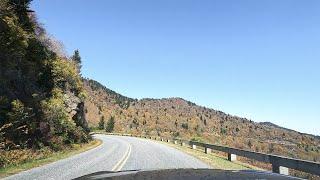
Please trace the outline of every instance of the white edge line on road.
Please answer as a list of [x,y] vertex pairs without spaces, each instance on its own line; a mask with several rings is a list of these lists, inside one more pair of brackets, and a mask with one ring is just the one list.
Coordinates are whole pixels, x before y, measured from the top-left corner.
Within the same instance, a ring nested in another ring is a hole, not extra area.
[[120,171],[122,169],[129,157],[131,152],[131,144],[129,144],[129,146],[126,152],[122,158],[120,160],[112,169],[112,171]]

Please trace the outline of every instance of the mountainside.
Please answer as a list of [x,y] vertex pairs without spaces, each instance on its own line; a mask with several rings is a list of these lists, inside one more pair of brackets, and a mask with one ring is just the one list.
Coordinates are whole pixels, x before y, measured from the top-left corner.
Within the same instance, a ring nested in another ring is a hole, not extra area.
[[[87,124],[84,112],[84,105],[85,93],[80,74],[80,64],[75,59],[69,58],[60,53],[58,44],[47,34],[45,30],[38,22],[35,13],[29,9],[31,0],[1,0],[0,3],[0,150],[23,149],[40,149],[45,146],[49,147],[55,150],[62,148],[66,144],[70,144],[80,142],[87,142],[89,137]],[[0,157],[0,167],[7,163],[5,160],[7,157]]]
[[315,136],[301,133],[274,125],[271,123],[257,123],[247,119],[227,114],[223,112],[199,106],[193,103],[180,98],[152,99],[144,99],[138,100],[126,97],[108,89],[96,81],[85,79],[84,83],[88,96],[86,103],[86,116],[91,127],[97,127],[101,118],[107,121],[112,116],[115,120],[115,127],[114,131],[128,133],[139,133],[153,135],[169,136],[186,138],[214,143],[244,149],[248,149],[259,152],[271,153],[315,161],[320,161],[320,139]]

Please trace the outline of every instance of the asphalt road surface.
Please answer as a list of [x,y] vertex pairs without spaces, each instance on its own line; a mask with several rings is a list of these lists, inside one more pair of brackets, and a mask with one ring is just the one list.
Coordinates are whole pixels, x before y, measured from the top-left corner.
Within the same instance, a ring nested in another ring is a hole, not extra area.
[[100,171],[117,171],[124,170],[157,169],[186,168],[210,168],[208,165],[191,156],[173,148],[156,142],[151,140],[131,137],[103,135],[99,134],[94,137],[103,141],[103,144],[93,149],[66,159],[60,160],[56,162],[26,171],[20,173],[6,178],[7,179],[42,179],[48,180],[51,179],[73,179],[88,174]]

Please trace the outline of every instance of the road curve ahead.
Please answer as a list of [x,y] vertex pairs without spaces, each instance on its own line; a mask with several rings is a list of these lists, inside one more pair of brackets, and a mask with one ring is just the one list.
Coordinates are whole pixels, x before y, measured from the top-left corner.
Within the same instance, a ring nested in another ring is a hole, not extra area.
[[113,171],[128,170],[151,169],[187,168],[210,168],[208,165],[189,155],[170,147],[151,140],[132,137],[114,136],[97,134],[94,137],[103,141],[103,144],[93,149],[66,159],[60,160],[56,162],[36,168],[5,178],[8,179],[46,179],[44,180],[53,179],[73,179],[88,174],[100,171]]

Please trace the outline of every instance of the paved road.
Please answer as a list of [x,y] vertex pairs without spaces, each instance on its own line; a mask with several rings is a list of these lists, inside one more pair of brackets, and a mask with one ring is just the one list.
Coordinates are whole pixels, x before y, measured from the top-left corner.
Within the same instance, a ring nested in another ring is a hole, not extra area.
[[95,135],[95,138],[100,139],[104,142],[98,147],[83,153],[40,167],[29,170],[7,178],[5,179],[46,179],[44,180],[53,179],[71,179],[95,172],[100,171],[113,171],[128,170],[151,169],[185,168],[210,168],[209,166],[193,157],[166,145],[158,143],[152,140],[129,137],[102,135]]

